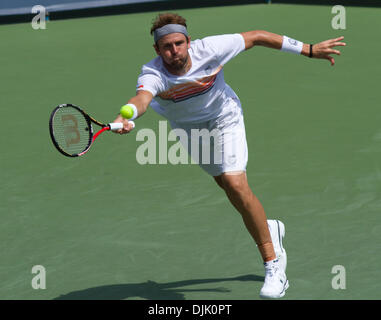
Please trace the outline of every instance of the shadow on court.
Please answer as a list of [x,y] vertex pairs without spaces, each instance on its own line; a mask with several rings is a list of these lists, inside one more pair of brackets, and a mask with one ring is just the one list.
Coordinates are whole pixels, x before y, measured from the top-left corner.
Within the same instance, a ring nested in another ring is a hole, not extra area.
[[224,282],[229,281],[264,281],[264,277],[255,275],[245,275],[240,277],[188,280],[166,283],[157,283],[153,281],[149,281],[142,283],[109,285],[91,288],[79,291],[75,291],[55,298],[54,300],[117,300],[126,299],[132,297],[138,297],[150,300],[185,300],[184,292],[229,292],[230,290],[222,288],[198,289],[184,289],[180,287],[200,284]]

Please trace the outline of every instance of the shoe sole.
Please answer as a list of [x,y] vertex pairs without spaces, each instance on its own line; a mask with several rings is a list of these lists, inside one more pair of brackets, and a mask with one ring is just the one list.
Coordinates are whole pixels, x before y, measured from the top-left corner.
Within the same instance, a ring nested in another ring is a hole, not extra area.
[[276,222],[276,226],[274,225],[277,231],[277,245],[278,245],[280,249],[280,253],[277,254],[277,258],[281,260],[284,270],[284,272],[286,272],[287,264],[287,256],[286,251],[283,246],[283,239],[285,236],[285,227],[283,223],[279,220],[272,220],[275,224]]
[[281,250],[283,252],[285,251],[283,247],[283,239],[285,235],[285,228],[284,224],[281,221],[277,220],[273,220],[277,223],[278,233],[278,239]]
[[[284,271],[286,271],[287,261],[287,257],[286,252],[283,246],[283,239],[285,236],[285,228],[284,223],[278,220],[275,220],[277,224],[278,230],[278,234],[280,247],[282,252],[285,265],[284,266]],[[289,287],[289,282],[287,279],[284,287],[283,290],[280,295],[279,298],[282,298],[285,294],[286,291]]]

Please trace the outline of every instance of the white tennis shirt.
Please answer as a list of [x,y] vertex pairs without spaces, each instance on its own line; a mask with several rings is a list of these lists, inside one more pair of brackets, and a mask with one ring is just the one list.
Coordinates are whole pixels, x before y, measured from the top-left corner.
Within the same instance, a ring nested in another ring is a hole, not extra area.
[[162,58],[158,56],[143,66],[137,82],[137,90],[145,90],[151,92],[154,97],[150,105],[155,111],[171,121],[180,122],[201,122],[210,120],[218,116],[224,107],[238,99],[233,90],[225,83],[223,71],[223,67],[227,62],[245,49],[245,44],[242,35],[238,34],[227,34],[225,35],[211,36],[199,40],[191,41],[190,49],[188,50],[192,63],[191,69],[184,76],[178,76],[170,74],[166,69],[163,63]]

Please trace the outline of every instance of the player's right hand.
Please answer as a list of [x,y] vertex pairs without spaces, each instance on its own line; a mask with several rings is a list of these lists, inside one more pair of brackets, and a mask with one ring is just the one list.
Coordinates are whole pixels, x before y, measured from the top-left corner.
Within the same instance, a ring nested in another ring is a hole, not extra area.
[[125,134],[130,132],[134,127],[132,123],[126,119],[124,118],[119,114],[115,120],[112,122],[123,123],[123,128],[115,131],[112,131],[119,134]]

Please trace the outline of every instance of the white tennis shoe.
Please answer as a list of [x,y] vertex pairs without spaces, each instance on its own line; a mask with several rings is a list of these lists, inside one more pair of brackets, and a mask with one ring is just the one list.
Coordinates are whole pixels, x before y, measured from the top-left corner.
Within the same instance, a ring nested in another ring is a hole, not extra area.
[[286,274],[287,260],[287,255],[285,250],[283,246],[283,239],[285,235],[285,229],[284,225],[281,221],[277,220],[268,220],[268,225],[276,256],[276,259],[263,264],[265,265],[265,281],[260,293],[261,298],[280,298],[284,296],[285,292],[289,285]]
[[280,298],[284,296],[285,292],[289,285],[286,275],[281,266],[279,260],[276,259],[271,261],[264,263],[265,267],[265,279],[263,287],[261,288],[260,295],[261,298]]

